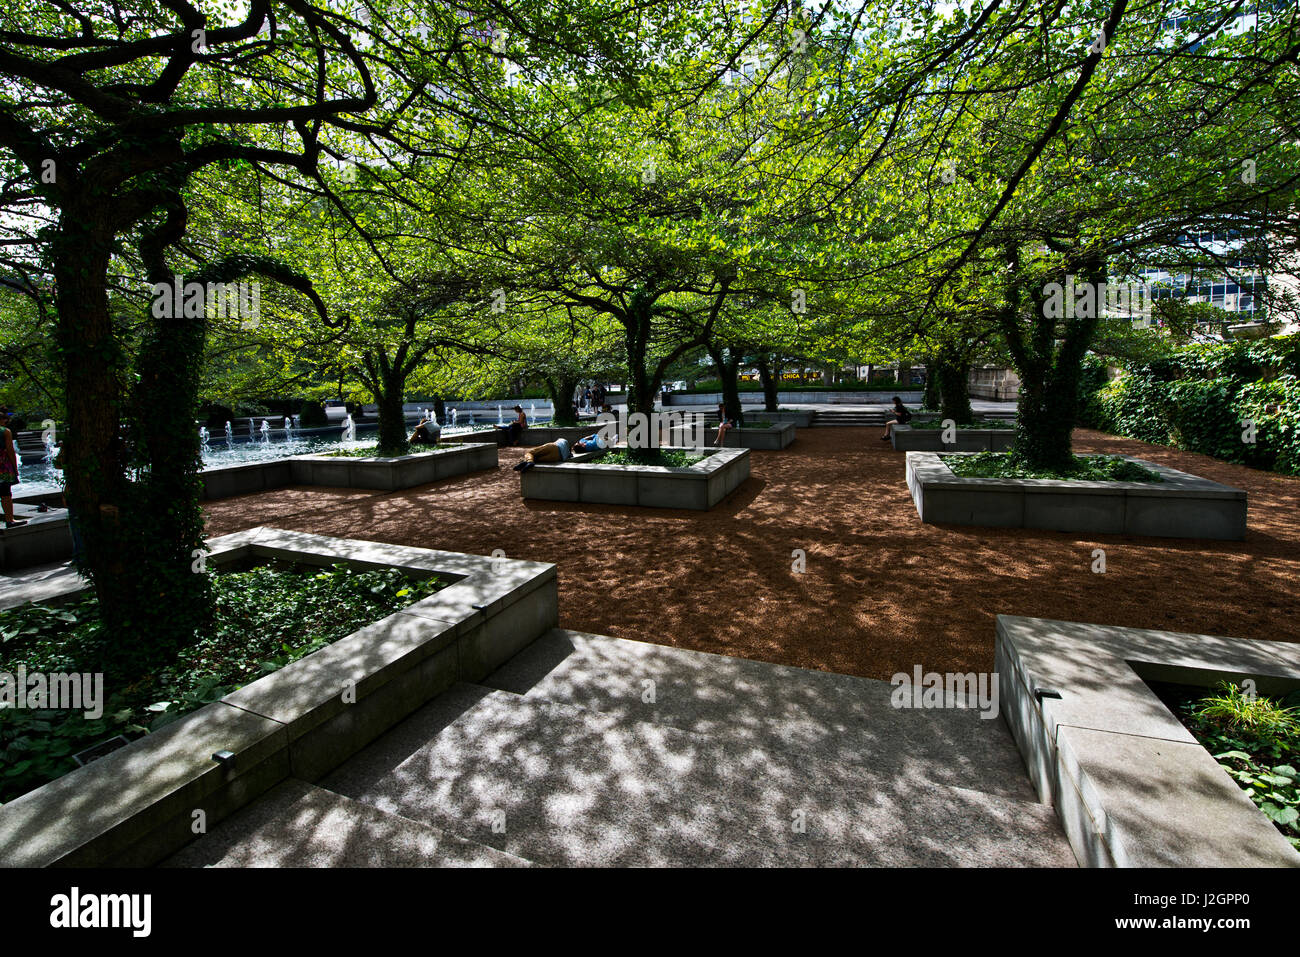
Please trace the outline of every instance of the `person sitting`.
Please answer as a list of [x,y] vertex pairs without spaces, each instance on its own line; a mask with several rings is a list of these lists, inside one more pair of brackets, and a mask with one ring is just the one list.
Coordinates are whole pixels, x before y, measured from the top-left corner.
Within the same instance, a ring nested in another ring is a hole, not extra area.
[[718,414],[720,422],[716,436],[714,445],[719,447],[723,446],[726,434],[730,429],[738,427],[737,419],[728,417],[725,410],[725,404],[720,403],[718,407]]
[[516,414],[516,419],[505,426],[498,426],[499,432],[499,444],[507,446],[513,446],[518,444],[522,431],[529,427],[526,414],[521,405],[514,405],[513,410]]
[[429,444],[436,445],[440,437],[440,426],[427,419],[421,419],[411,434],[408,440],[409,444]]
[[573,454],[568,439],[560,438],[554,442],[535,447],[525,452],[523,460],[515,465],[513,470],[523,472],[539,463],[562,462],[568,460]]
[[882,440],[886,441],[890,440],[892,434],[892,430],[895,425],[900,425],[907,424],[912,417],[911,411],[906,408],[902,402],[901,398],[897,396],[892,396],[893,406],[892,413],[894,417],[887,422],[885,426],[885,431]]

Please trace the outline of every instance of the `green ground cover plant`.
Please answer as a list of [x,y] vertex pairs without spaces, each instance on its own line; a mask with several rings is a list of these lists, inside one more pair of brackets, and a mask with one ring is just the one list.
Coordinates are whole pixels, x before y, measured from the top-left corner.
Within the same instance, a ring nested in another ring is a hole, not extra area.
[[958,477],[1134,482],[1162,482],[1159,474],[1122,458],[1103,456],[1073,456],[1074,467],[1068,471],[1030,468],[1009,453],[980,452],[970,454],[942,455],[941,459]]
[[1253,694],[1228,682],[1222,682],[1216,693],[1207,695],[1202,691],[1182,694],[1174,703],[1176,713],[1190,731],[1296,849],[1300,851],[1300,726],[1300,692],[1294,692],[1284,700]]
[[[983,419],[978,419],[969,424],[958,424],[957,429],[995,429],[1012,430],[1014,427],[1013,423],[1003,421]],[[942,419],[919,421],[915,420],[907,424],[913,429],[940,430],[944,427]]]
[[668,449],[622,449],[609,452],[599,459],[600,464],[678,467],[687,467],[703,460],[706,456]]
[[[116,735],[139,737],[449,585],[437,576],[416,581],[393,569],[358,571],[339,564],[326,569],[266,565],[242,572],[209,573],[217,609],[211,628],[168,661],[144,674],[105,675],[103,716],[92,720],[77,712],[0,707],[0,803],[7,802],[76,768],[72,755]],[[0,673],[16,675],[21,665],[29,673],[91,673],[101,670],[104,643],[109,639],[92,595],[60,605],[29,604],[0,612]]]

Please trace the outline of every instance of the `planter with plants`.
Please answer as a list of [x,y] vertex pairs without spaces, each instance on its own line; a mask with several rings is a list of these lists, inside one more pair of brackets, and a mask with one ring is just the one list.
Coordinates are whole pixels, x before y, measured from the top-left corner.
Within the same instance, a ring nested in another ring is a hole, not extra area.
[[1029,528],[1071,532],[1239,540],[1246,534],[1247,497],[1244,491],[1130,456],[1075,456],[1072,470],[1047,472],[1027,469],[1009,454],[986,452],[940,454],[933,452],[910,451],[906,453],[906,480],[923,523]]
[[699,449],[669,448],[631,450],[619,448],[594,457],[553,464],[538,464],[521,474],[521,493],[525,499],[532,499],[700,510],[711,509],[738,487],[750,475],[750,453],[748,449],[707,447]]

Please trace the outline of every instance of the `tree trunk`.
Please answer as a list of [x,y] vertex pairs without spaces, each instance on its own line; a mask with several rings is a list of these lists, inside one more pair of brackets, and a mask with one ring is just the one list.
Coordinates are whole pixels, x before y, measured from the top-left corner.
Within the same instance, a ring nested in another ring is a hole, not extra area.
[[648,367],[648,352],[651,323],[648,308],[642,308],[633,312],[625,323],[625,343],[627,352],[629,377],[626,404],[628,413],[638,412],[648,415],[654,412],[656,399],[655,390],[658,385]]
[[69,206],[62,216],[51,246],[53,270],[56,282],[57,338],[64,375],[67,427],[63,446],[66,499],[84,545],[77,564],[93,585],[104,624],[113,641],[130,641],[133,598],[129,584],[141,572],[131,567],[123,546],[131,531],[123,526],[122,508],[127,490],[125,451],[120,432],[123,354],[114,336],[107,295],[107,272],[113,244],[112,228],[96,218],[92,209]]
[[383,456],[395,456],[408,454],[410,450],[403,407],[405,382],[405,377],[395,370],[381,382],[372,384],[372,392],[378,407],[378,441],[377,454]]
[[743,426],[743,410],[739,390],[739,371],[743,356],[741,352],[733,347],[718,347],[708,346],[708,352],[715,365],[721,382],[724,408],[727,417],[735,420],[739,425]]
[[205,317],[176,317],[156,319],[141,346],[131,415],[137,461],[143,467],[128,495],[129,506],[121,511],[131,539],[124,543],[133,573],[123,585],[131,592],[135,611],[132,623],[138,636],[130,649],[114,649],[112,667],[124,676],[144,674],[173,659],[177,651],[202,636],[201,628],[210,623],[213,604],[211,581],[198,558],[204,550],[200,443],[194,423],[198,407],[198,393],[206,335]]
[[779,366],[774,370],[767,355],[760,355],[757,362],[757,366],[764,397],[764,410],[768,412],[778,412],[778,384],[777,377],[780,372]]
[[932,410],[939,410],[942,402],[940,391],[938,367],[939,359],[935,356],[930,356],[926,363],[927,371],[923,402],[923,407]]
[[[1078,391],[1083,359],[1095,334],[1101,305],[1063,320],[1063,327],[1044,313],[1045,294],[1039,285],[1031,284],[1029,294],[1035,313],[1035,334],[1027,344],[1014,325],[1003,329],[1014,330],[1015,339],[1008,337],[1022,383],[1018,407],[1013,456],[1032,468],[1069,472],[1073,468],[1072,435],[1078,412]],[[1074,271],[1090,283],[1104,283],[1105,265],[1096,253],[1075,260]]]
[[549,376],[544,379],[553,405],[553,425],[577,424],[577,414],[574,402],[574,394],[577,387],[578,380],[577,376]]
[[433,398],[433,412],[438,422],[442,424],[446,424],[446,414],[444,400],[439,394]]
[[938,388],[940,395],[942,419],[951,419],[958,424],[969,424],[973,419],[969,390],[970,361],[956,354],[948,354],[937,359],[934,378],[938,379]]

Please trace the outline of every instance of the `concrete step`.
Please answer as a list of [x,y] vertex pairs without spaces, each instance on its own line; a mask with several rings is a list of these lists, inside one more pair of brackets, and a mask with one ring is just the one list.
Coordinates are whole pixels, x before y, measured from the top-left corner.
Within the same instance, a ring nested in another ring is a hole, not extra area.
[[757,745],[714,741],[704,735],[473,685],[457,684],[322,780],[321,786],[401,817],[417,820],[540,864],[580,866],[834,866],[867,865],[926,866],[1073,866],[1074,860],[1051,807],[900,777],[894,771],[839,765],[811,755],[791,755]]
[[752,745],[840,764],[890,770],[902,779],[973,789],[1017,800],[1037,800],[1016,744],[1001,718],[982,718],[974,700],[965,708],[897,709],[890,700],[895,688],[887,682],[730,657],[638,641],[552,629],[483,681],[484,685],[534,698],[575,705],[617,717],[621,722],[644,721],[739,745]]
[[296,779],[288,779],[164,862],[165,867],[509,867],[530,866],[530,862],[501,851],[445,832],[430,825],[409,820]]

